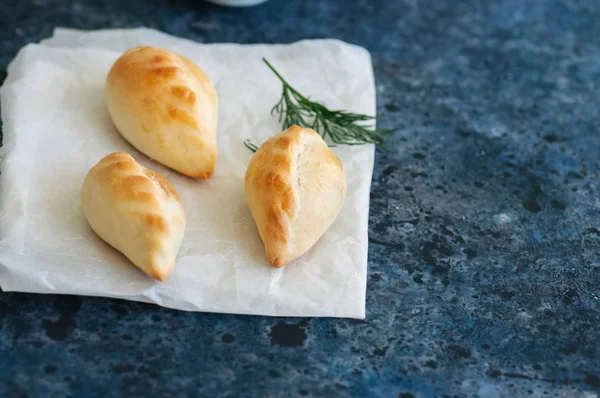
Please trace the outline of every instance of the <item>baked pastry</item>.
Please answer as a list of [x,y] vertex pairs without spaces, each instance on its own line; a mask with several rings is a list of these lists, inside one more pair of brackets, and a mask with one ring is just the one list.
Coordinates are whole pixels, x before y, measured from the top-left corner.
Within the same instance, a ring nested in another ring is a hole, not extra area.
[[121,135],[136,148],[151,158],[185,175],[196,178],[209,179],[213,173],[217,157],[217,141],[216,136],[218,109],[216,92],[209,78],[202,69],[185,57],[172,52],[152,47],[136,47],[125,52],[113,65],[107,77],[105,89],[105,101],[112,120]]
[[260,146],[250,162],[245,177],[245,195],[265,248],[267,259],[274,267],[282,267],[303,254],[312,247],[331,225],[337,217],[341,209],[345,198],[347,187],[346,175],[340,160],[330,149],[320,135],[311,129],[294,126],[272,137]]
[[141,166],[127,153],[117,152],[106,156],[90,170],[84,181],[81,192],[81,202],[84,214],[90,226],[102,239],[125,255],[135,265],[149,275],[161,281],[165,281],[174,268],[176,256],[183,239],[186,223],[184,208],[175,189],[165,177]]

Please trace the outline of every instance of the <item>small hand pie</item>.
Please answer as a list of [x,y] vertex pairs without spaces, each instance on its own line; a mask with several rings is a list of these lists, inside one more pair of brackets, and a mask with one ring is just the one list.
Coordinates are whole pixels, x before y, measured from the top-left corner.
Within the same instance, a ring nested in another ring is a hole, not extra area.
[[116,127],[123,137],[139,150],[151,158],[185,175],[196,178],[209,179],[213,173],[217,157],[217,142],[216,135],[218,111],[216,92],[208,76],[195,64],[181,55],[152,47],[136,47],[125,52],[113,65],[108,75],[105,88],[105,101],[111,117]]
[[186,224],[184,209],[175,189],[165,177],[141,166],[129,154],[117,152],[106,156],[90,170],[83,184],[81,195],[81,201],[84,214],[90,226],[102,239],[128,257],[133,263],[147,274],[163,282],[173,270],[177,253],[182,243]]
[[318,133],[311,129],[294,126],[272,137],[257,150],[248,167],[245,178],[245,195],[264,244],[268,261],[275,267],[282,267],[303,254],[310,249],[332,224],[341,210],[347,190],[346,174],[339,159],[328,147]]

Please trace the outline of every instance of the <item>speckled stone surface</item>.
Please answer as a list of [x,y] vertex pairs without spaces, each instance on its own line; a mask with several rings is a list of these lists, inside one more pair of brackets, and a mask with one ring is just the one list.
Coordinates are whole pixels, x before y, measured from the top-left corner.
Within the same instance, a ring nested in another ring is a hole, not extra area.
[[366,320],[322,319],[286,319],[177,312],[149,305],[99,298],[0,293],[0,397],[60,397],[161,396],[247,397],[344,396],[412,397],[595,396],[600,390],[600,209],[598,176],[600,169],[600,1],[570,0],[417,1],[411,0],[271,0],[256,8],[231,10],[195,1],[121,1],[11,0],[0,3],[0,66],[3,70],[22,45],[50,36],[54,25],[87,29],[146,26],[205,42],[290,42],[307,38],[335,37],[368,48],[373,57],[382,127],[399,126],[391,145],[396,152],[378,151],[371,196],[369,267]]

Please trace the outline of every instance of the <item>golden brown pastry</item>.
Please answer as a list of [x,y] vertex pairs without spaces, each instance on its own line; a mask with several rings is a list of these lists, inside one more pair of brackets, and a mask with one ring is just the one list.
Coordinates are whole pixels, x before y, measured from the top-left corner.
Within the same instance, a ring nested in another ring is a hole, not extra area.
[[268,261],[275,267],[282,267],[303,254],[310,249],[332,224],[341,210],[347,190],[346,174],[339,159],[329,148],[322,138],[312,129],[294,126],[272,137],[257,150],[248,167],[245,178],[245,195],[264,244]]
[[106,156],[90,170],[83,184],[81,195],[81,201],[84,214],[90,226],[102,239],[125,255],[138,267],[150,276],[162,281],[166,280],[174,268],[176,256],[183,239],[186,223],[184,208],[173,186],[165,177],[141,166],[129,154],[118,152]]
[[185,175],[196,178],[209,179],[213,173],[217,157],[217,140],[216,136],[218,109],[216,92],[210,80],[201,68],[183,56],[172,52],[152,47],[136,47],[125,52],[113,65],[108,75],[105,88],[105,101],[111,117],[116,127],[126,140],[139,150],[151,158]]

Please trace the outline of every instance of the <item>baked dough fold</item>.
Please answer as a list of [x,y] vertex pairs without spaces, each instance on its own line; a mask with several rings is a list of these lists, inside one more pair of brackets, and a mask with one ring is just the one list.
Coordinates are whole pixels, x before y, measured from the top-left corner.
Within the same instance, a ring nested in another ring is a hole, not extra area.
[[177,193],[171,183],[163,176],[141,166],[127,153],[117,152],[106,156],[91,168],[84,181],[81,192],[81,202],[84,214],[89,224],[99,237],[125,255],[135,265],[147,274],[161,281],[165,281],[174,268],[177,253],[183,240],[186,224],[184,208]]
[[245,178],[245,195],[265,248],[267,259],[273,267],[282,267],[303,254],[312,247],[336,219],[342,207],[347,189],[346,175],[341,162],[317,132],[311,129],[293,126],[288,129],[270,138],[257,150],[248,167]]
[[136,47],[127,51],[114,63],[107,77],[105,88],[105,101],[111,117],[117,129],[125,139],[141,152],[162,164],[190,177],[208,179],[213,173],[217,157],[217,140],[216,135],[218,112],[218,105],[216,92],[209,78],[202,69],[182,55],[152,47]]

